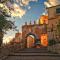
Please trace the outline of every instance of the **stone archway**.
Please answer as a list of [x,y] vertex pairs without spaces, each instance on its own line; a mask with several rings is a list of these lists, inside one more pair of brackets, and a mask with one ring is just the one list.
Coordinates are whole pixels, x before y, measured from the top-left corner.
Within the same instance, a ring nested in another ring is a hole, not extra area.
[[[40,45],[40,41],[39,39],[38,36],[32,33],[28,33],[25,38],[26,38],[26,44],[25,44],[27,48],[33,48],[36,47],[37,45]],[[29,44],[31,44],[30,46]],[[32,39],[32,40],[31,40]],[[32,41],[32,42],[31,41]]]

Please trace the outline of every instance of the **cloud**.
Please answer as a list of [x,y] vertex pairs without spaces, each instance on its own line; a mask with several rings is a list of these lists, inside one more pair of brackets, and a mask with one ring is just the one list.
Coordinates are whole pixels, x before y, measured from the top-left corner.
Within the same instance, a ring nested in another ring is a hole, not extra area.
[[48,14],[46,10],[41,14],[44,15],[48,16]]
[[60,4],[60,0],[49,0],[48,2],[53,6],[59,5]]
[[31,0],[22,0],[22,4],[24,5],[28,5],[30,1]]
[[32,7],[28,6],[28,10],[32,9],[30,8]]
[[[6,6],[9,8],[11,16],[16,17],[20,17],[21,19],[23,15],[24,16],[26,13],[28,8],[29,11],[31,8],[31,6],[29,6],[29,2],[37,2],[39,0],[13,0],[13,2],[12,4],[9,0],[6,4]],[[21,8],[24,6],[28,7],[25,9]]]
[[16,17],[20,17],[21,18],[24,14],[25,16],[26,10],[22,9],[18,4],[14,3],[12,5],[12,3],[8,1],[6,4],[7,7],[9,8],[11,16]]
[[48,0],[48,2],[44,2],[44,4],[48,7],[57,6],[55,5],[60,5],[60,0]]
[[33,1],[31,2],[35,2],[39,0],[22,0],[22,4],[24,5],[28,5],[29,3],[29,2]]
[[25,6],[30,4],[28,3],[32,1],[33,2],[37,2],[39,0],[16,0],[17,3],[21,2],[20,3],[20,5]]
[[[25,10],[20,7],[22,6],[27,6],[27,9],[30,10],[31,8],[32,7],[27,5],[29,5],[29,2],[34,1],[32,2],[37,2],[39,0],[16,0],[15,2],[19,3],[18,4],[14,3],[14,5],[13,3],[14,11],[11,11],[11,15],[16,17],[19,16],[20,18],[24,15],[25,15],[27,11],[26,12],[26,8]],[[20,6],[19,5],[20,2]]]
[[14,10],[12,9],[14,8],[12,3],[8,1],[6,4],[6,5],[10,10]]
[[45,6],[47,7],[51,7],[52,5],[47,2],[44,2]]
[[15,17],[19,16],[21,18],[26,12],[26,10],[24,10],[20,7],[18,6],[20,5],[14,4],[13,3],[14,9],[14,11],[11,11],[11,15],[13,16],[17,16]]

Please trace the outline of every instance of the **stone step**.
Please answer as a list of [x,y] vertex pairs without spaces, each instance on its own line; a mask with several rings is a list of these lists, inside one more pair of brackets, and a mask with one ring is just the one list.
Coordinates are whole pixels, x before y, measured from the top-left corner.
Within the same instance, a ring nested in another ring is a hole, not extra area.
[[48,53],[50,52],[46,53],[11,53],[7,56],[60,56],[60,54]]
[[47,48],[38,48],[40,49],[34,48],[28,48],[30,49],[24,48],[26,49],[23,49],[17,52],[13,52],[12,54],[12,52],[10,53],[6,56],[1,59],[2,60],[60,60],[60,54],[55,54],[47,52]]
[[17,52],[22,53],[30,53],[28,52],[33,53],[44,53],[48,52],[47,48],[25,48],[23,49],[18,51],[14,51],[16,52],[19,53]]
[[35,53],[37,54],[31,53],[27,53],[29,54],[24,53],[26,54],[15,53],[13,54],[8,55],[6,58],[2,59],[5,60],[60,60],[60,55],[56,54],[43,53],[39,54],[41,53]]

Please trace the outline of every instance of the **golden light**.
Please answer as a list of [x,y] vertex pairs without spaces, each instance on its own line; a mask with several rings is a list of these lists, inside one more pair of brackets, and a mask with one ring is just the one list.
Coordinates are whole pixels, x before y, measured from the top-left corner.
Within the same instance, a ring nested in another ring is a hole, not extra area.
[[48,16],[46,15],[42,15],[39,20],[41,20],[39,22],[41,23],[39,24],[44,24],[44,23],[48,24]]
[[0,7],[3,7],[4,6],[1,2],[0,5]]
[[10,42],[13,38],[14,37],[8,36],[7,36],[3,38],[3,44],[9,44]]
[[41,45],[46,46],[48,45],[48,39],[47,34],[42,34],[41,37]]

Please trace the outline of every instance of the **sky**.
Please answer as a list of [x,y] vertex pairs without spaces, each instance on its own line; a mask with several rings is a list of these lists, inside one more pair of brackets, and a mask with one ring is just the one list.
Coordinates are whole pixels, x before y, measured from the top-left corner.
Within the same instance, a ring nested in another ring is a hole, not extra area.
[[33,24],[33,21],[37,21],[35,20],[39,19],[39,17],[44,13],[42,12],[46,12],[45,11],[44,1],[47,1],[45,0],[39,0],[36,2],[30,2],[29,5],[31,8],[29,9],[26,8],[28,7],[22,7],[27,10],[25,14],[20,18],[18,17],[19,18],[15,18],[16,22],[16,24],[18,27],[19,29],[20,27],[19,31],[21,31],[22,24],[23,25],[24,25],[26,21],[29,25],[30,20]]
[[[46,14],[47,13],[46,7],[50,8],[49,7],[56,6],[56,5],[60,5],[60,0],[11,0],[11,2],[13,1],[14,3],[7,2],[7,4],[6,5],[8,6],[6,8],[8,7],[13,10],[10,11],[11,12],[11,17],[7,19],[10,19],[11,21],[15,21],[15,24],[17,26],[17,29],[19,30],[19,32],[22,32],[22,27],[25,24],[26,21],[29,24],[30,20],[32,23],[35,21],[37,22],[39,19],[41,15]],[[5,34],[3,40],[4,43],[8,43],[12,38],[15,37],[15,33],[17,33],[17,31],[12,31],[12,30],[7,31],[7,34]],[[2,4],[0,4],[2,6]],[[8,9],[7,9],[8,10]],[[9,11],[8,11],[9,12]]]
[[[19,30],[19,32],[22,32],[22,25],[24,25],[26,21],[29,24],[30,21],[33,23],[34,21],[37,21],[41,15],[45,12],[45,6],[44,3],[45,1],[47,1],[47,0],[31,0],[30,1],[28,0],[28,2],[26,2],[23,0],[23,4],[18,2],[18,0],[14,0],[14,2],[16,2],[18,6],[19,4],[20,10],[19,11],[21,10],[22,13],[19,14],[20,16],[16,17],[13,16],[13,17],[10,18],[12,20],[15,21],[15,24],[16,25],[18,30]],[[9,38],[11,40],[11,38],[13,38],[15,36],[16,31],[12,31],[11,29],[10,31],[7,32],[7,34],[5,34],[3,39],[4,39],[3,42],[6,42],[6,41],[9,42]],[[16,5],[14,5],[15,7]],[[9,37],[7,38],[7,37]],[[13,14],[12,14],[13,15]],[[8,41],[7,41],[8,40]]]

